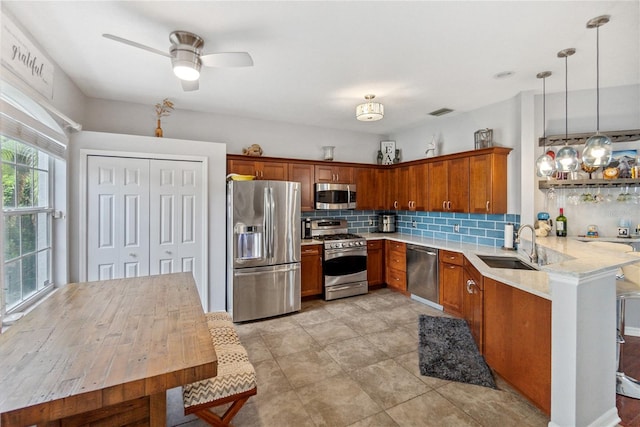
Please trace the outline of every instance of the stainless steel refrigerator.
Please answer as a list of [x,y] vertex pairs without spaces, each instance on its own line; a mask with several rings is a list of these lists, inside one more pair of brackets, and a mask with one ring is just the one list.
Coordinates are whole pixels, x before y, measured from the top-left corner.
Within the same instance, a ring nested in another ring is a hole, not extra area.
[[300,185],[296,182],[274,181],[257,181],[228,181],[227,189],[227,309],[232,315],[234,322],[238,322],[265,318],[300,310],[301,296],[300,246],[301,242]]

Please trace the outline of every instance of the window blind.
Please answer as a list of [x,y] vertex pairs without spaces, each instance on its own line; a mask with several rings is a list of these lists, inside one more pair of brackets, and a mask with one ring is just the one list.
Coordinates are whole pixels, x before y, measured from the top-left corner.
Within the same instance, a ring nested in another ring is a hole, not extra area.
[[48,153],[61,159],[66,159],[68,139],[66,135],[58,133],[16,108],[4,100],[0,100],[0,133],[6,136],[31,144]]

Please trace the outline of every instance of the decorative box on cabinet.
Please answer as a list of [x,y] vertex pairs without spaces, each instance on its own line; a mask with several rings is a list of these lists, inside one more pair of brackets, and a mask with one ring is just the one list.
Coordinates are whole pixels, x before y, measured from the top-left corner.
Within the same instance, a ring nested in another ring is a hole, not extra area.
[[405,292],[407,288],[406,277],[406,244],[401,242],[391,241],[387,240],[385,245],[386,265],[385,277],[387,285],[392,288]]
[[318,295],[322,294],[322,245],[318,244],[319,245],[303,245],[301,249],[301,297]]
[[367,240],[367,277],[368,285],[371,286],[381,285],[385,283],[384,266],[384,240]]
[[464,256],[460,253],[444,250],[439,250],[439,283],[440,303],[443,307],[445,312],[462,317],[463,311],[463,291],[464,269]]

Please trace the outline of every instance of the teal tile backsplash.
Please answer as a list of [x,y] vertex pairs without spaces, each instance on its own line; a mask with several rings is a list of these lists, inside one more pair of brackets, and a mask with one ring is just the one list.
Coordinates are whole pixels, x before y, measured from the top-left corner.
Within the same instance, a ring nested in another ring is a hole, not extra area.
[[[397,219],[396,228],[398,232],[416,236],[488,246],[499,247],[504,246],[504,226],[508,223],[512,223],[517,231],[520,224],[520,214],[468,214],[444,212],[430,212],[396,211]],[[319,211],[303,213],[302,217],[321,218],[339,218],[348,220],[350,233],[377,232],[378,213],[383,211],[341,210],[339,211]],[[458,232],[454,231],[455,225],[459,226]]]

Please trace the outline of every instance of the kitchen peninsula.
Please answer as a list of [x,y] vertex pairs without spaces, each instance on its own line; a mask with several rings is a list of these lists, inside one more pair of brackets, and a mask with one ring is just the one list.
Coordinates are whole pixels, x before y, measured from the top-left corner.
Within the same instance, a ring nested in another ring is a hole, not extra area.
[[[551,302],[550,317],[550,334],[551,362],[551,373],[546,376],[551,378],[551,403],[545,410],[551,414],[551,425],[591,425],[615,425],[617,417],[615,402],[615,381],[616,359],[615,337],[616,333],[616,285],[625,285],[640,288],[640,284],[615,281],[615,274],[619,267],[638,263],[640,259],[632,254],[616,253],[573,239],[550,237],[537,239],[538,253],[546,265],[541,266],[539,271],[489,268],[477,255],[513,256],[514,252],[497,248],[419,237],[398,233],[389,234],[363,233],[368,240],[385,240],[427,246],[460,253],[490,282],[508,286]],[[531,243],[524,241],[518,252],[521,258],[527,262],[526,252]],[[500,311],[501,307],[488,307],[485,301],[485,311]],[[522,346],[526,337],[518,336],[518,341]],[[536,405],[545,408],[544,401],[538,401]],[[593,360],[599,360],[597,367],[593,365]],[[540,347],[532,351],[545,351]],[[510,328],[519,328],[516,323]],[[529,395],[535,402],[536,397]]]

